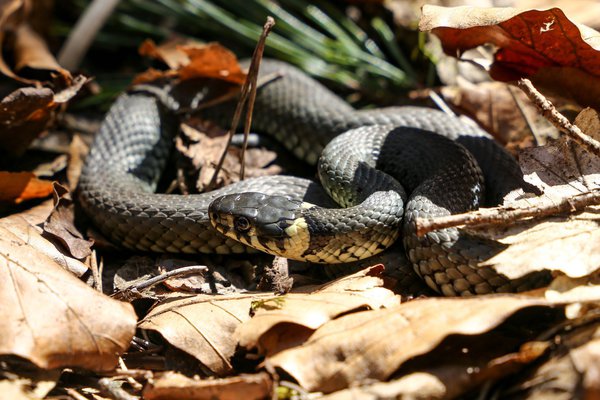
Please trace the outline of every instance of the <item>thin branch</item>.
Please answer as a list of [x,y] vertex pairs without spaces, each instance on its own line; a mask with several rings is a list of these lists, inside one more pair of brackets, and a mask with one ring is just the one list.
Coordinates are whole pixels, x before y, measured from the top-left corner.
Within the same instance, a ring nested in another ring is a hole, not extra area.
[[582,132],[576,125],[571,124],[567,118],[557,111],[553,104],[542,95],[533,85],[529,79],[519,79],[518,85],[542,113],[542,115],[563,132],[589,152],[600,157],[600,143]]
[[244,139],[240,155],[240,179],[243,180],[245,173],[245,155],[247,148],[248,140],[257,90],[257,85],[258,73],[260,68],[260,64],[263,56],[266,39],[275,24],[275,21],[272,17],[268,16],[259,40],[252,57],[248,78],[251,82],[251,89],[246,114],[246,119],[244,127]]
[[499,207],[486,209],[465,213],[435,218],[417,219],[416,224],[417,232],[417,236],[422,236],[429,232],[440,229],[455,227],[471,227],[494,224],[501,225],[505,225],[514,223],[514,221],[529,218],[539,218],[560,213],[573,212],[581,210],[587,206],[600,204],[600,190],[596,190],[569,198],[564,198],[560,202],[551,204],[536,205],[529,207],[519,208]]
[[99,31],[110,16],[118,4],[120,0],[94,0],[86,9],[71,31],[65,43],[59,52],[58,59],[58,63],[63,67],[71,71],[77,70],[86,53]]
[[120,299],[135,297],[135,294],[139,294],[140,292],[165,281],[170,278],[183,276],[196,273],[201,273],[207,271],[209,267],[203,266],[188,266],[169,271],[140,283],[131,286],[125,289],[118,291],[111,296]]
[[[219,173],[222,168],[224,161],[233,138],[234,133],[238,126],[242,111],[250,93],[251,86],[256,87],[256,78],[258,74],[258,67],[256,59],[259,53],[261,59],[264,48],[266,38],[275,23],[274,19],[269,16],[263,28],[263,31],[260,37],[254,52],[247,77],[242,87],[240,97],[236,106],[231,126],[228,132],[228,140],[210,181],[207,187],[207,191],[214,189]],[[245,147],[243,148],[241,157],[243,161],[243,158]],[[243,162],[242,163],[242,179],[243,177]],[[253,107],[254,98],[253,98],[251,107]],[[251,114],[250,109],[246,114]],[[254,80],[252,76],[254,74]]]

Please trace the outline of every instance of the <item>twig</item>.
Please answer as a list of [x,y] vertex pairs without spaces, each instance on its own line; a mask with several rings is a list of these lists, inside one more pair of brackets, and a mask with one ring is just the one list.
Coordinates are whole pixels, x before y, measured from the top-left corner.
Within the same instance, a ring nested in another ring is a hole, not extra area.
[[243,180],[245,173],[245,154],[247,149],[248,137],[250,129],[257,90],[257,79],[261,61],[263,56],[266,38],[274,26],[275,25],[275,21],[272,17],[268,16],[257,45],[253,54],[250,66],[250,70],[247,78],[251,81],[250,95],[246,112],[246,118],[244,128],[244,139],[240,155],[240,179]]
[[517,93],[515,93],[516,89],[510,85],[506,85],[507,89],[512,98],[516,105],[518,110],[526,124],[534,139],[535,145],[538,145],[543,142],[541,140],[541,136],[537,130],[534,123],[528,116],[525,111],[525,106],[522,101],[518,98]]
[[576,125],[571,124],[567,118],[557,111],[553,104],[542,95],[533,85],[529,79],[519,79],[518,85],[542,113],[543,116],[547,119],[555,126],[584,148],[584,149],[597,156],[600,157],[600,143],[582,132]]
[[94,288],[98,291],[102,293],[102,274],[97,261],[97,255],[95,250],[92,250],[92,252],[88,259],[89,259],[90,269],[91,269],[94,282]]
[[191,274],[204,272],[208,270],[208,267],[204,266],[188,266],[169,271],[140,283],[131,286],[115,293],[111,296],[119,299],[130,298],[132,294],[138,294],[142,291],[165,281],[170,278],[188,275]]
[[[247,77],[241,90],[240,98],[237,103],[233,118],[231,127],[228,132],[228,140],[210,181],[207,187],[208,191],[214,189],[219,173],[222,167],[233,137],[234,133],[238,126],[242,110],[250,94],[250,103],[248,107],[245,127],[245,131],[249,132],[249,122],[251,122],[251,116],[256,94],[256,86],[258,70],[264,49],[266,37],[276,22],[269,16],[263,28],[263,31],[260,37],[254,52]],[[244,157],[246,145],[245,143],[240,156],[241,166],[240,176],[243,180],[244,168]]]
[[86,9],[71,31],[65,43],[61,49],[58,56],[58,63],[63,67],[71,71],[78,69],[81,62],[87,51],[97,34],[118,4],[120,0],[94,0]]
[[417,236],[422,236],[429,232],[440,229],[462,226],[468,226],[472,227],[493,224],[507,224],[512,223],[517,220],[528,218],[539,218],[555,214],[578,211],[589,205],[595,205],[600,203],[600,190],[596,190],[590,192],[563,199],[559,203],[546,204],[524,208],[516,208],[499,207],[486,209],[465,213],[435,218],[421,219],[416,219],[416,224]]

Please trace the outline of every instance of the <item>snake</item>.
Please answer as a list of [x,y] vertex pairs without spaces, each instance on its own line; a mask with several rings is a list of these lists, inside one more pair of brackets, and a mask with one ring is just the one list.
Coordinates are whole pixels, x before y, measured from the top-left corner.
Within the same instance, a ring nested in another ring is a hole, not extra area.
[[[284,175],[250,178],[206,193],[187,195],[154,193],[167,164],[180,123],[176,109],[181,106],[172,95],[172,86],[155,88],[134,87],[119,96],[106,115],[93,142],[80,176],[78,191],[79,203],[96,227],[114,243],[125,248],[146,252],[240,254],[257,250],[292,259],[324,264],[343,263],[366,258],[379,253],[401,238],[407,256],[419,276],[433,289],[448,296],[520,291],[540,285],[534,278],[510,279],[485,265],[485,261],[505,248],[499,243],[473,236],[456,228],[439,229],[420,237],[416,233],[416,219],[437,217],[474,210],[483,205],[498,204],[508,192],[528,186],[515,159],[487,133],[476,125],[466,123],[457,117],[428,107],[400,106],[358,111],[332,91],[297,68],[280,61],[263,59],[259,77],[274,77],[258,89],[254,107],[252,130],[271,135],[297,157],[318,168],[319,183],[308,179]],[[211,111],[216,119],[232,115],[231,104],[221,104]]]

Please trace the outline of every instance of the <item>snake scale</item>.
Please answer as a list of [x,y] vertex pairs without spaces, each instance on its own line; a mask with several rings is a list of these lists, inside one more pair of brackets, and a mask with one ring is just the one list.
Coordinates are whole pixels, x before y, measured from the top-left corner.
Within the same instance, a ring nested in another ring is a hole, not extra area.
[[446,215],[476,209],[482,204],[497,204],[507,192],[525,185],[520,169],[514,159],[485,132],[454,117],[432,109],[417,107],[396,107],[363,111],[357,111],[335,94],[294,67],[274,60],[262,60],[261,75],[277,73],[280,77],[259,88],[254,111],[253,130],[270,134],[300,158],[319,167],[319,176],[326,191],[342,208],[312,206],[328,201],[321,186],[309,180],[288,176],[252,178],[208,193],[193,195],[171,195],[154,193],[169,156],[179,121],[161,97],[143,90],[133,90],[121,95],[108,112],[95,139],[85,163],[79,183],[79,202],[95,225],[116,244],[141,251],[184,253],[243,253],[248,251],[247,244],[270,253],[320,263],[339,263],[369,256],[385,249],[401,234],[406,253],[418,274],[434,289],[446,295],[460,295],[523,290],[537,284],[531,279],[511,280],[480,264],[501,250],[498,244],[472,237],[454,228],[439,230],[418,238],[415,233],[415,218]]

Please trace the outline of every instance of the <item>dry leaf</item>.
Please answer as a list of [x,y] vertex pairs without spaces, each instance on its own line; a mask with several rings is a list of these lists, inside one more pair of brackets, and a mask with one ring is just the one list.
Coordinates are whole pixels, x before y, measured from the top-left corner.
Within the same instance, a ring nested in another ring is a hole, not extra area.
[[[146,39],[140,46],[138,50],[140,55],[156,59],[165,63],[169,68],[174,70],[188,64],[190,60],[188,56],[180,47],[186,44],[197,43],[195,42],[179,38],[174,38],[176,39],[169,40],[157,46],[151,39]],[[198,47],[202,45],[197,42]]]
[[400,304],[400,297],[384,287],[385,282],[382,276],[384,269],[382,265],[378,265],[318,287],[298,288],[287,294],[255,303],[253,307],[254,315],[252,319],[242,324],[236,332],[240,346],[247,348],[258,348],[261,354],[272,355],[287,348],[300,345],[311,335],[313,331],[332,319],[349,313],[367,309],[378,309],[384,307],[391,307]]
[[22,155],[32,140],[40,134],[45,129],[49,122],[51,117],[51,111],[54,106],[52,90],[45,88],[19,88],[2,99],[0,103],[0,128],[0,147],[5,153],[16,157]]
[[0,353],[4,355],[15,355],[28,360],[42,368],[49,369],[69,366],[97,370],[108,370],[115,367],[118,355],[127,349],[135,331],[136,315],[130,304],[118,302],[92,289],[66,271],[46,255],[37,251],[0,224],[0,294],[4,320],[0,327]]
[[50,235],[64,245],[65,247],[74,258],[83,259],[91,255],[91,248],[94,242],[93,240],[86,240],[75,226],[75,206],[67,188],[55,182],[54,187],[54,209],[44,225],[44,229],[45,233]]
[[230,361],[235,351],[237,343],[233,336],[235,329],[244,321],[250,318],[249,313],[253,301],[262,300],[273,297],[272,293],[225,296],[201,295],[179,295],[169,296],[151,310],[148,314],[139,324],[139,328],[158,331],[168,343],[193,356],[217,375],[224,375],[232,372],[233,368]]
[[[580,277],[588,275],[600,267],[600,237],[598,207],[589,207],[588,211],[566,216],[555,216],[541,220],[532,220],[513,223],[509,226],[487,226],[475,229],[467,229],[470,233],[500,242],[508,247],[484,263],[510,278],[519,278],[533,271],[548,270],[560,271],[571,277]],[[528,149],[520,153],[519,159],[527,180],[544,190],[544,195],[533,198],[514,199],[524,194],[521,192],[512,193],[505,205],[515,208],[529,208],[549,204],[593,190],[600,189],[600,159],[583,150],[577,145],[563,138],[546,146]]]
[[239,399],[256,400],[270,398],[272,391],[272,381],[268,374],[264,373],[260,373],[255,375],[247,375],[243,374],[233,377],[218,379],[206,379],[202,380],[187,377],[183,375],[172,372],[168,372],[158,376],[147,385],[144,389],[143,394],[144,399],[151,400],[172,399],[187,400],[185,399],[196,400],[206,399],[209,400],[217,399],[222,400],[235,400]]
[[522,11],[510,8],[486,8],[464,7],[447,8],[425,5],[419,26],[421,30],[430,31],[441,39],[445,53],[452,56],[459,56],[465,51],[484,44],[492,44],[498,47],[489,73],[494,79],[504,81],[510,81],[525,77],[530,78],[537,87],[542,87],[565,96],[575,98],[581,105],[600,106],[600,53],[595,49],[600,48],[600,33],[584,26],[577,26],[569,20],[560,9]]
[[385,380],[408,360],[431,351],[445,338],[451,335],[477,335],[491,330],[519,310],[537,306],[550,306],[544,300],[514,296],[487,296],[468,299],[440,299],[434,298],[412,301],[393,308],[355,313],[330,321],[317,330],[303,346],[285,350],[266,360],[271,364],[283,369],[297,380],[302,387],[310,391],[331,392],[372,379]]
[[41,236],[42,229],[34,225],[40,225],[46,220],[52,209],[52,202],[34,208],[18,214],[14,214],[8,217],[0,219],[0,227],[7,230],[18,238],[22,243],[26,243],[32,252],[38,254],[42,254],[47,257],[66,270],[78,277],[82,276],[89,271],[87,266],[81,262],[64,254],[56,248],[56,246]]
[[[225,132],[213,126],[203,131],[199,131],[186,124],[181,125],[185,141],[181,138],[176,139],[176,148],[191,164],[192,168],[185,168],[184,174],[192,175],[197,174],[196,190],[203,192],[210,183],[216,167],[228,140]],[[264,149],[256,149],[252,148],[246,150],[245,161],[245,177],[253,177],[278,174],[282,172],[282,167],[272,164],[277,155],[272,151]],[[228,155],[219,173],[217,182],[220,187],[240,180],[239,172],[240,168],[239,158],[241,149],[236,147],[229,147]]]
[[246,78],[246,74],[241,68],[234,53],[217,43],[200,44],[196,42],[186,41],[185,44],[169,42],[158,47],[151,41],[145,41],[140,48],[140,53],[163,61],[171,68],[165,72],[151,69],[137,76],[134,80],[135,84],[153,81],[162,78],[178,77],[182,81],[199,78],[215,79],[239,85],[243,84]]
[[67,102],[78,92],[88,79],[79,74],[66,89],[55,93],[47,88],[20,88],[3,98],[0,105],[0,149],[12,157],[17,157],[23,154],[31,142],[45,130],[51,121],[58,106]]
[[459,109],[461,114],[465,114],[469,116],[500,142],[511,148],[522,148],[531,147],[532,143],[531,129],[522,113],[532,122],[538,138],[556,137],[558,130],[541,116],[536,108],[522,91],[505,83],[499,82],[483,82],[474,84],[461,79],[457,86],[442,86],[440,91],[445,100]]
[[12,172],[0,171],[0,201],[11,202],[17,204],[27,200],[38,198],[43,198],[49,196],[53,191],[53,182],[39,179],[32,173],[28,172]]

